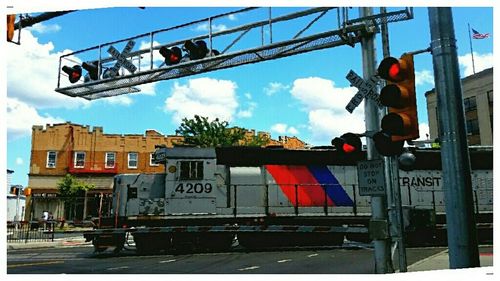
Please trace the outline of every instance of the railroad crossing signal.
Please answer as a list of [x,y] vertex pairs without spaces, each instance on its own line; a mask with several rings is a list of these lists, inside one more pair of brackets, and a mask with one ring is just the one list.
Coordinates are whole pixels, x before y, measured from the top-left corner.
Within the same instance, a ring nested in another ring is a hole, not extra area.
[[331,142],[332,144],[341,155],[351,158],[357,158],[360,156],[362,149],[362,145],[360,137],[356,134],[352,133],[346,133],[341,136],[334,138]]
[[94,61],[89,63],[85,62],[82,65],[83,69],[87,70],[88,74],[88,75],[85,76],[85,82],[87,82],[90,80],[96,80],[99,78],[98,67],[97,62]]
[[167,48],[165,47],[161,47],[159,51],[161,55],[165,58],[165,64],[168,65],[174,65],[179,63],[182,57],[182,52],[180,48],[178,47]]
[[184,44],[184,49],[188,54],[189,58],[192,60],[201,59],[205,57],[209,52],[205,41],[201,40],[194,42],[190,40],[186,40]]
[[112,46],[108,48],[107,52],[111,54],[111,56],[117,60],[117,61],[114,66],[109,69],[108,70],[107,75],[109,78],[113,78],[117,76],[120,68],[123,67],[129,71],[129,72],[134,73],[136,70],[138,68],[126,59],[127,56],[133,48],[135,44],[135,41],[131,40],[130,40],[125,47],[121,53],[118,50]]
[[82,74],[82,70],[81,66],[77,65],[76,65],[72,67],[64,66],[62,67],[62,71],[66,73],[68,76],[70,83],[75,83],[81,78]]

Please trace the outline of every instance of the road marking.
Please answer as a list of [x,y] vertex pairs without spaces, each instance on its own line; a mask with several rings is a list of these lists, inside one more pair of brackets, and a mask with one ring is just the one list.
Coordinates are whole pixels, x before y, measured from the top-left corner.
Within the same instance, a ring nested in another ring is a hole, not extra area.
[[173,262],[177,261],[174,259],[170,259],[172,260],[159,261],[159,263],[167,263]]
[[260,266],[252,266],[250,267],[238,269],[239,271],[243,271],[252,270],[260,268]]
[[320,255],[316,253],[317,254],[311,254],[306,257],[310,257],[308,258],[313,257]]
[[109,271],[113,270],[126,269],[130,268],[127,266],[124,266],[120,267],[109,268],[106,270],[111,270]]
[[46,262],[28,263],[24,264],[20,264],[8,265],[7,268],[13,268],[27,266],[47,265],[52,264],[57,264],[64,263],[64,261],[48,261]]
[[292,261],[291,259],[283,259],[285,260],[280,260],[276,262],[281,263]]

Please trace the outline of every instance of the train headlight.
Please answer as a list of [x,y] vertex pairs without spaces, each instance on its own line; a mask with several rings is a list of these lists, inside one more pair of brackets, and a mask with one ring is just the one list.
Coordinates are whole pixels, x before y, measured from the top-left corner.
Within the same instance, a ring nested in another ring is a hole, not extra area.
[[170,173],[175,173],[177,169],[176,170],[176,166],[172,165],[168,167],[169,174]]

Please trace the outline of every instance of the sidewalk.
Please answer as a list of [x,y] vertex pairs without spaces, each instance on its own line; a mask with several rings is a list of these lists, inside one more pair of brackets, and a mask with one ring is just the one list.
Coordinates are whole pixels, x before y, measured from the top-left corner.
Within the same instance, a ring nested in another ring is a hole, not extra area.
[[46,242],[30,242],[26,243],[22,242],[11,242],[7,243],[7,249],[10,250],[26,249],[43,248],[67,247],[81,246],[85,246],[92,247],[92,242],[85,242],[85,239],[82,234],[81,236],[76,236],[61,238],[57,238],[52,241]]
[[[448,248],[439,253],[417,262],[407,267],[408,272],[428,271],[433,270],[442,270],[449,269],[449,261]],[[480,267],[489,267],[493,266],[493,251],[481,252],[480,250]]]

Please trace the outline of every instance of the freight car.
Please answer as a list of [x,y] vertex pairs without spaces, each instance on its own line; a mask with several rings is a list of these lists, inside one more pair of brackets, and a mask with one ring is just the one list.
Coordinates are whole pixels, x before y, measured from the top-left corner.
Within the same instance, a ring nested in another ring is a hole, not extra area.
[[[344,157],[332,149],[291,150],[247,147],[204,148],[182,147],[158,147],[153,154],[153,161],[165,165],[165,172],[154,174],[124,174],[115,176],[113,191],[113,207],[111,216],[99,218],[96,229],[83,233],[88,241],[92,241],[97,252],[113,246],[115,251],[122,249],[128,234],[132,235],[138,252],[145,253],[192,248],[220,250],[229,248],[236,236],[240,245],[249,248],[274,246],[311,245],[341,245],[346,237],[351,240],[369,240],[368,227],[370,216],[370,197],[359,195],[356,161]],[[409,239],[413,237],[433,239],[439,229],[445,222],[444,196],[442,189],[440,152],[436,150],[415,150],[417,161],[412,171],[400,171],[400,185],[405,217],[405,229]],[[479,223],[492,223],[492,161],[492,149],[480,150],[471,150],[471,158],[476,217]]]

